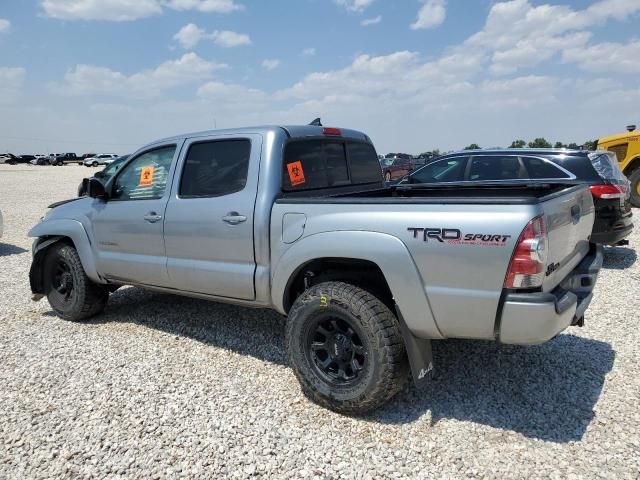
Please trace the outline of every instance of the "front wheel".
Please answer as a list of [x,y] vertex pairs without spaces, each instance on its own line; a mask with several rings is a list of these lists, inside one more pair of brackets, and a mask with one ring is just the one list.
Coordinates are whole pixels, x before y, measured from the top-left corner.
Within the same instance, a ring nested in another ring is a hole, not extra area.
[[92,166],[94,167],[98,167],[98,165],[99,165],[97,161],[93,161],[95,162],[92,162]]
[[56,244],[47,253],[44,264],[44,287],[49,303],[58,316],[66,320],[75,321],[85,320],[95,315],[104,309],[108,299],[108,290],[90,280],[84,270],[79,255],[74,247],[66,244]]
[[408,370],[405,349],[397,319],[383,302],[370,293],[358,287],[340,282],[325,282],[312,287],[299,296],[290,311],[287,325],[286,338],[290,363],[305,395],[318,404],[337,412],[351,415],[365,413],[380,407],[400,391],[406,381]]
[[629,180],[631,185],[630,200],[631,204],[635,207],[640,207],[640,168],[635,169],[629,177]]

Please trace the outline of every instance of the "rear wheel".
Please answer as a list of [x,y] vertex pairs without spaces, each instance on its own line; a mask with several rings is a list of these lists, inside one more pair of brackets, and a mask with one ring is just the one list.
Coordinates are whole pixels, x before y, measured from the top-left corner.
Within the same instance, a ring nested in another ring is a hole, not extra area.
[[66,244],[59,244],[51,247],[46,256],[44,266],[44,287],[49,303],[58,316],[66,320],[77,321],[88,319],[103,310],[108,300],[108,290],[90,280],[85,273],[79,256],[75,248]]
[[370,293],[358,287],[341,282],[325,282],[310,288],[296,300],[290,312],[287,327],[287,343],[290,363],[305,395],[322,406],[344,414],[361,414],[380,407],[394,396],[404,385],[408,372],[405,350],[397,319],[383,302]]
[[99,165],[97,161],[93,161],[92,164],[93,167],[97,167]]
[[640,168],[638,168],[632,172],[629,178],[631,185],[631,189],[630,198],[631,204],[635,207],[640,207]]

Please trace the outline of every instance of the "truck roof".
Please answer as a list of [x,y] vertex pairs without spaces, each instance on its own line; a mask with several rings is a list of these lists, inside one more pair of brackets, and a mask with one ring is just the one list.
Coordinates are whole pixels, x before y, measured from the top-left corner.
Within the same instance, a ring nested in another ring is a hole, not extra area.
[[608,136],[599,138],[597,143],[607,143],[615,141],[636,138],[640,135],[640,131],[635,130],[630,132],[628,131],[621,133]]
[[[317,137],[328,136],[322,132],[327,128],[337,128],[335,127],[309,125],[262,125],[264,126],[245,127],[209,130],[182,134],[153,141],[149,145],[160,143],[165,143],[171,141],[177,141],[182,139],[215,135],[254,133],[264,134],[284,131],[290,138],[313,137]],[[336,127],[340,130],[341,135],[335,135],[335,138],[350,138],[370,142],[369,137],[365,134],[355,130]]]
[[463,150],[449,153],[441,155],[439,158],[451,156],[470,155],[503,155],[507,154],[534,155],[557,155],[561,154],[568,155],[575,155],[584,154],[586,150],[581,150],[562,148],[501,148],[499,149],[485,149]]

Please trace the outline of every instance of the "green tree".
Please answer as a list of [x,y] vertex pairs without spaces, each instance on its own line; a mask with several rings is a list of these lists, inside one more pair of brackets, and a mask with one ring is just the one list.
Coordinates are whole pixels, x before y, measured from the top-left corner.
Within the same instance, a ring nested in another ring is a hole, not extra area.
[[465,147],[464,146],[464,150],[477,150],[482,148],[478,145],[479,144],[473,143],[469,145]]
[[572,149],[580,149],[580,147],[575,143],[571,143],[569,144],[568,144],[567,148]]
[[540,137],[541,138],[537,138],[533,141],[528,143],[529,148],[551,148],[552,145],[544,138]]
[[440,151],[439,149],[435,149],[431,151],[422,152],[420,155],[420,156],[425,157],[436,157],[440,155]]
[[585,150],[595,150],[597,142],[595,141],[587,141],[583,144],[582,148]]
[[566,148],[566,145],[559,141],[558,141],[554,143],[554,148]]
[[511,144],[509,148],[523,148],[526,146],[526,142],[524,140],[520,139],[518,140],[514,140]]

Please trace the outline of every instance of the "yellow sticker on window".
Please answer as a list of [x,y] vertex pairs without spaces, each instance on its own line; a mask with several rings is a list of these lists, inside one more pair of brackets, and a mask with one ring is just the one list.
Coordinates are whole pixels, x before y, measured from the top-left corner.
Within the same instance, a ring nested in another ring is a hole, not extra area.
[[153,183],[154,166],[148,166],[147,167],[143,167],[141,171],[140,176],[139,186],[151,186]]

